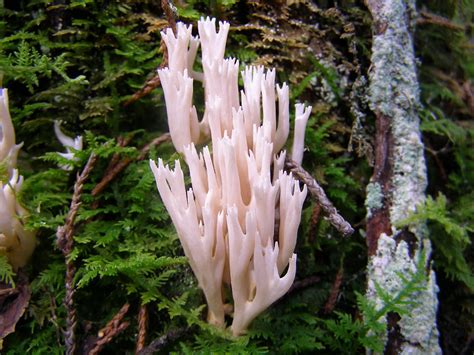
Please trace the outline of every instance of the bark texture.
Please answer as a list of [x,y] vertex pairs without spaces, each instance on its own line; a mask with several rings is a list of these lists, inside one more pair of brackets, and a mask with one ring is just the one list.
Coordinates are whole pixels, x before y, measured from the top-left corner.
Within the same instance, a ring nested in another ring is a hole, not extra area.
[[415,0],[367,0],[367,5],[373,17],[373,41],[369,92],[371,109],[376,113],[376,139],[374,172],[367,190],[366,206],[367,210],[367,240],[369,256],[367,295],[381,308],[384,303],[376,293],[375,283],[394,296],[404,287],[404,282],[399,278],[401,274],[406,276],[416,271],[418,261],[422,254],[426,257],[426,289],[413,295],[410,312],[406,315],[389,314],[386,319],[387,325],[386,344],[385,353],[390,354],[441,354],[436,323],[437,301],[437,288],[435,275],[429,263],[431,245],[426,232],[426,226],[420,225],[402,229],[395,227],[403,220],[425,199],[425,191],[427,183],[426,169],[417,111],[419,104],[419,91],[412,35],[415,6]]

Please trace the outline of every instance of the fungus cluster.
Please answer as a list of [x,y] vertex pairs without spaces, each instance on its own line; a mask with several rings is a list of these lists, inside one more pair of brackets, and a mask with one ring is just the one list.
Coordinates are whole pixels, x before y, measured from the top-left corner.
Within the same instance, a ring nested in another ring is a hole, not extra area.
[[16,167],[17,156],[22,144],[15,144],[15,132],[11,119],[8,106],[8,91],[5,89],[0,89],[0,254],[5,255],[12,266],[14,270],[24,266],[34,250],[36,243],[34,232],[25,230],[23,223],[23,219],[27,214],[26,210],[21,206],[17,198],[17,194],[21,187],[23,180]]
[[[281,151],[289,135],[289,90],[287,85],[275,85],[275,71],[257,67],[247,67],[242,71],[243,89],[239,94],[238,80],[239,62],[233,58],[223,59],[229,26],[228,22],[220,22],[218,32],[214,18],[198,21],[199,37],[192,37],[192,27],[178,22],[176,35],[169,29],[161,33],[167,46],[169,67],[158,71],[164,91],[170,134],[176,150],[183,154],[191,176],[191,186],[187,191],[180,161],[176,160],[174,170],[160,162],[149,161],[155,177],[158,190],[175,226],[186,256],[208,303],[208,322],[221,327],[225,326],[224,316],[228,309],[223,294],[224,285],[230,286],[233,300],[233,319],[231,330],[234,335],[242,334],[256,316],[287,292],[294,280],[296,269],[296,255],[294,251],[302,206],[307,193],[306,185],[301,188],[292,175],[283,171],[286,151]],[[305,127],[312,108],[297,103],[292,158],[300,163],[302,159]],[[199,119],[193,100],[193,84],[195,80],[203,82],[205,105],[203,117]],[[193,71],[193,65],[200,44],[203,73]],[[211,140],[213,149],[206,145],[199,152],[195,145]]]

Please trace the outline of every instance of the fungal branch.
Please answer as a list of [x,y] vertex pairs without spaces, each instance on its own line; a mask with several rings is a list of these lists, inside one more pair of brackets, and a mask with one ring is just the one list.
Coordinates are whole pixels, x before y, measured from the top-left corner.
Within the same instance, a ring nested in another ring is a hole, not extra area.
[[[275,85],[275,71],[257,67],[246,67],[242,74],[244,86],[239,95],[238,77],[239,62],[232,58],[224,59],[225,45],[229,28],[229,23],[221,22],[217,31],[214,18],[198,21],[199,37],[192,37],[191,27],[178,22],[176,35],[169,29],[161,34],[168,48],[169,67],[158,71],[164,91],[171,137],[176,150],[183,153],[191,178],[191,188],[186,189],[180,162],[176,160],[174,170],[164,165],[162,160],[150,162],[159,192],[175,226],[185,253],[208,303],[208,322],[224,328],[225,304],[222,287],[230,286],[234,303],[232,330],[234,335],[241,335],[257,315],[286,293],[294,281],[296,270],[296,256],[294,251],[303,202],[307,193],[306,186],[301,187],[292,174],[284,171],[286,151],[281,151],[289,135],[289,90],[287,84]],[[295,134],[292,156],[302,162],[305,126],[312,108],[297,104]],[[194,80],[203,82],[205,94],[205,112],[200,120],[192,103]],[[201,45],[203,73],[194,72],[193,65],[200,44]],[[195,145],[211,140],[212,150],[206,145],[199,153]],[[274,233],[278,210],[279,230]]]
[[17,198],[17,195],[21,188],[23,180],[16,167],[17,156],[22,144],[15,144],[15,133],[9,111],[8,98],[8,93],[7,89],[0,89],[0,254],[5,255],[12,266],[14,270],[24,266],[33,252],[36,244],[35,233],[24,228],[24,220],[27,216],[27,211],[22,207]]

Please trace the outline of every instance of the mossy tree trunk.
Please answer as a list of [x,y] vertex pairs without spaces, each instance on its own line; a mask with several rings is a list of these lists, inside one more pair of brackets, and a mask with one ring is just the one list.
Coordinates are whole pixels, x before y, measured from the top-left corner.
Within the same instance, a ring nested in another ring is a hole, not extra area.
[[380,288],[395,298],[406,284],[402,276],[408,277],[420,267],[420,257],[426,270],[426,279],[423,289],[411,295],[410,313],[406,314],[388,313],[386,318],[387,326],[385,353],[434,354],[441,353],[438,341],[438,332],[436,324],[437,292],[436,278],[429,261],[431,246],[424,225],[400,227],[400,222],[407,218],[425,198],[425,191],[427,183],[426,168],[417,111],[419,104],[419,89],[412,36],[415,0],[366,0],[373,19],[373,38],[369,92],[371,108],[376,116],[375,164],[371,181],[367,188],[367,240],[369,256],[367,296],[381,309],[384,305],[380,292]]

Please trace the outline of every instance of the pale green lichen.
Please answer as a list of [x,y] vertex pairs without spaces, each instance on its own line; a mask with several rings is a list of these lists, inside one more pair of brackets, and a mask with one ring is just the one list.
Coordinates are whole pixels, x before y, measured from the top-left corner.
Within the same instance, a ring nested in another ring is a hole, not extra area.
[[[372,51],[372,70],[370,76],[371,84],[369,90],[370,107],[373,111],[381,113],[390,119],[393,141],[392,160],[392,172],[390,196],[390,221],[393,226],[408,216],[425,198],[425,191],[427,184],[426,167],[420,133],[417,110],[419,105],[419,92],[413,43],[410,33],[415,7],[415,0],[388,0],[381,3],[380,8],[373,12],[375,23],[387,25],[374,37]],[[431,250],[430,242],[426,236],[426,226],[420,225],[410,229],[419,241],[410,254],[408,244],[403,241],[398,242],[392,237],[383,234],[379,237],[377,253],[370,259],[368,271],[368,295],[380,308],[382,301],[375,292],[374,283],[377,283],[384,289],[394,296],[404,284],[398,275],[416,271],[416,262],[422,249],[428,260]],[[429,271],[425,289],[412,297],[415,304],[407,315],[403,315],[398,323],[403,339],[400,351],[406,354],[437,354],[441,353],[438,341],[439,336],[436,325],[436,313],[438,305],[436,279],[433,271]],[[379,197],[374,193],[378,190],[372,186],[367,188],[367,199],[368,215]],[[392,236],[396,236],[401,231],[392,227]]]
[[366,188],[366,197],[365,204],[367,211],[367,217],[370,218],[373,212],[383,207],[383,194],[382,189],[380,184],[376,182],[368,184]]
[[416,62],[413,49],[413,42],[408,30],[409,25],[408,10],[414,9],[414,1],[391,0],[384,3],[383,11],[384,17],[378,20],[388,24],[387,28],[382,35],[374,36],[372,62],[374,69],[371,74],[370,97],[370,106],[374,111],[378,111],[391,118],[391,133],[394,139],[392,188],[393,192],[391,198],[392,202],[390,213],[392,224],[407,218],[424,199],[424,193],[427,184],[425,159],[423,153],[423,145],[421,141],[417,111],[419,104],[419,90],[416,72]]
[[[401,333],[404,339],[400,353],[405,354],[442,354],[437,340],[439,335],[436,325],[436,312],[438,304],[437,295],[438,291],[435,274],[432,270],[427,276],[422,291],[415,292],[409,300],[413,302],[406,305],[408,309],[399,322]],[[406,281],[399,276],[403,275],[406,279],[417,272],[417,261],[420,257],[420,249],[416,251],[414,257],[410,256],[408,244],[402,240],[399,244],[392,238],[383,233],[379,239],[376,255],[371,258],[368,268],[369,279],[368,283],[367,296],[374,301],[377,309],[381,309],[384,305],[382,300],[376,292],[375,284],[379,285],[383,290],[394,296],[398,294],[406,285]]]

